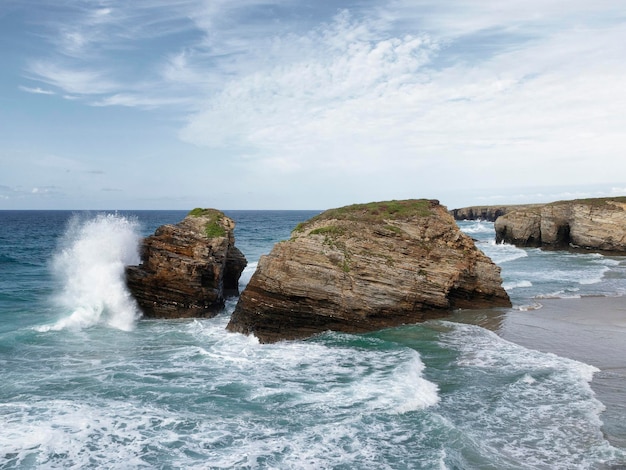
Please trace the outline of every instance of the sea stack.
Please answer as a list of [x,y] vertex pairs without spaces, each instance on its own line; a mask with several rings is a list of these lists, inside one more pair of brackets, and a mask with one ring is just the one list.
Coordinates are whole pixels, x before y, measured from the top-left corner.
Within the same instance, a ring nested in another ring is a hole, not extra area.
[[126,267],[126,280],[128,288],[145,316],[164,318],[197,317],[210,317],[215,315],[224,307],[225,297],[238,294],[238,280],[247,263],[245,257],[235,245],[234,232],[235,222],[216,209],[198,209],[193,210],[178,224],[160,226],[154,234],[142,240],[141,247],[141,265]]
[[348,332],[365,332],[405,323],[412,323],[447,315],[452,309],[467,308],[509,307],[511,303],[502,283],[499,268],[476,247],[472,239],[460,231],[453,218],[438,201],[421,199],[354,205],[327,211],[296,227],[290,240],[276,244],[269,255],[261,257],[256,271],[240,298],[227,328],[231,331],[254,335],[262,342],[302,338],[328,330]]

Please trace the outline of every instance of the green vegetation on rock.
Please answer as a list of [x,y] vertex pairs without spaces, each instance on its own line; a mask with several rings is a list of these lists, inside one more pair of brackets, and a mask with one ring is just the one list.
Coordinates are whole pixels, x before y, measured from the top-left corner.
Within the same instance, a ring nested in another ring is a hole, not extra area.
[[321,219],[332,219],[374,222],[380,222],[387,220],[399,219],[413,217],[425,217],[431,215],[431,200],[420,199],[418,200],[403,200],[399,201],[395,200],[362,204],[356,204],[326,211],[318,216]]
[[207,238],[214,238],[226,236],[226,230],[220,223],[224,215],[222,212],[215,209],[195,208],[189,212],[188,216],[200,218],[199,217],[209,218],[205,225],[205,234]]
[[626,203],[626,197],[622,196],[618,197],[612,197],[590,198],[558,201],[551,203],[545,205],[556,205],[577,203],[597,207],[601,206],[609,202],[613,201],[622,203]]
[[[386,230],[397,235],[404,234],[402,228],[391,224],[394,220],[402,221],[434,215],[432,209],[439,202],[426,199],[413,199],[411,200],[395,200],[362,204],[355,204],[339,208],[328,210],[308,220],[297,225],[292,232],[292,240],[296,240],[299,234],[304,234],[309,229],[308,235],[323,235],[323,245],[338,251],[343,255],[339,264],[345,273],[351,272],[352,254],[343,240],[343,236],[350,235],[351,228],[348,222],[362,222],[373,225],[380,224]],[[384,262],[388,265],[392,265],[394,260],[385,258]],[[328,225],[324,225],[325,221],[329,221]]]
[[[298,224],[293,232],[296,233],[301,233],[310,225],[316,222],[326,220],[337,220],[358,221],[370,223],[382,223],[388,220],[393,220],[408,219],[414,217],[427,217],[433,214],[431,210],[434,201],[426,199],[413,199],[411,200],[395,200],[351,205],[339,208],[330,209],[314,217],[308,221]],[[320,233],[324,230],[337,230],[331,226],[313,230],[310,234]],[[399,229],[386,225],[386,228],[397,233]],[[334,235],[340,235],[338,232]]]

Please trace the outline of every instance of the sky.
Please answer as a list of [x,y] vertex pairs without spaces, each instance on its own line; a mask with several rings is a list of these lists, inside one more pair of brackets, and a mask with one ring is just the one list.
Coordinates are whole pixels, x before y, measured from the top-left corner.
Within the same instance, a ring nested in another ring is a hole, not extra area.
[[222,209],[325,209],[354,203],[411,198],[438,199],[450,209],[473,205],[517,204],[589,197],[626,195],[626,11],[624,0],[93,0],[0,0],[0,209],[188,209],[207,206]]

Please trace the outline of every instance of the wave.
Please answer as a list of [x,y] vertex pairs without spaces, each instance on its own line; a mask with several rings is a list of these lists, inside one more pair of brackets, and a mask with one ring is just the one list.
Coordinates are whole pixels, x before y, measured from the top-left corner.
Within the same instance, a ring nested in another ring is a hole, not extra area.
[[544,307],[541,303],[536,302],[532,304],[521,305],[512,307],[514,310],[523,311],[523,312],[530,311],[538,310]]
[[575,289],[568,289],[566,290],[561,290],[553,292],[543,294],[539,294],[534,297],[539,300],[544,299],[548,300],[551,299],[578,299],[583,296]]
[[589,273],[584,277],[579,280],[579,283],[584,285],[589,284],[597,284],[603,281],[605,274],[611,269],[607,266],[603,266],[602,268],[597,270],[593,273]]
[[459,223],[459,226],[462,231],[467,234],[490,233],[494,233],[494,224],[491,222],[487,222],[479,220],[475,221],[463,221],[463,223]]
[[584,266],[572,266],[570,269],[556,268],[544,265],[543,270],[538,270],[532,274],[534,278],[537,282],[546,284],[557,281],[566,282],[575,285],[587,285],[601,283],[605,275],[611,269],[605,266]]
[[527,251],[510,244],[498,243],[491,241],[486,244],[483,251],[492,259],[492,261],[498,265],[516,260],[521,258],[525,258],[529,256]]
[[259,262],[251,262],[245,267],[240,277],[239,281],[239,285],[240,291],[246,287],[257,268]]
[[[269,345],[259,344],[257,338],[234,334],[223,334],[228,315],[223,315],[216,321],[207,322],[195,321],[188,326],[194,336],[200,336],[207,347],[202,349],[192,348],[186,352],[192,356],[208,356],[213,363],[230,364],[232,368],[240,373],[243,369],[248,382],[251,386],[249,400],[268,404],[280,401],[284,408],[308,408],[314,413],[331,407],[339,409],[360,409],[374,413],[401,414],[434,406],[439,402],[438,386],[423,377],[425,367],[418,352],[410,349],[403,349],[395,351],[381,351],[376,348],[377,344],[370,344],[371,350],[355,350],[352,346],[355,336],[339,333],[327,333],[314,340],[306,342],[281,342]],[[231,383],[234,378],[224,374],[218,382]]]
[[531,287],[533,286],[532,282],[525,280],[520,280],[522,281],[508,282],[503,283],[503,288],[507,291],[508,291],[519,288],[526,288]]
[[[615,450],[602,436],[600,416],[605,407],[596,398],[590,386],[593,375],[600,371],[596,367],[577,361],[525,348],[505,340],[493,332],[476,326],[442,322],[451,329],[441,337],[442,344],[459,352],[456,363],[459,368],[457,378],[465,383],[448,400],[458,404],[449,417],[456,428],[463,432],[472,443],[480,443],[480,452],[498,468],[512,468],[525,461],[529,468],[587,468],[586,464],[599,461],[601,457],[614,454]],[[475,405],[469,407],[465,405],[470,402]],[[580,458],[589,459],[583,463]]]
[[54,299],[55,304],[69,314],[52,325],[37,327],[38,331],[60,330],[68,328],[80,329],[102,324],[125,331],[132,330],[140,313],[125,284],[124,273],[125,266],[139,263],[138,245],[139,239],[137,221],[114,214],[101,214],[86,220],[76,216],[71,219],[62,241],[60,249],[54,256],[51,264],[53,272],[62,285],[61,293]]

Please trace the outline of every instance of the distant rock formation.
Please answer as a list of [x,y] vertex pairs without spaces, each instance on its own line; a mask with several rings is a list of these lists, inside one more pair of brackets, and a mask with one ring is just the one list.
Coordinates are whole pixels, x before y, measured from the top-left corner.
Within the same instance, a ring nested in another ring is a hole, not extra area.
[[234,245],[234,221],[215,209],[194,209],[182,221],[175,225],[165,225],[158,228],[153,235],[143,239],[141,247],[141,265],[126,267],[126,281],[129,289],[145,316],[167,318],[214,316],[224,305],[225,296],[238,295],[238,280],[247,263],[243,254]]
[[461,232],[448,211],[435,200],[408,200],[355,205],[327,211],[296,227],[290,240],[276,244],[270,254],[261,258],[255,273],[241,296],[227,328],[231,331],[255,335],[263,342],[302,338],[324,331],[363,332],[406,323],[412,323],[446,315],[454,308],[509,307],[511,303],[501,284],[500,269],[475,246],[471,238]]
[[532,204],[528,205],[516,205],[484,206],[475,206],[453,209],[450,212],[455,220],[481,220],[493,222],[499,217],[515,210],[526,209],[532,208],[536,206],[541,206],[541,204]]
[[495,221],[496,241],[509,243],[520,246],[553,248],[557,249],[568,248],[576,248],[626,254],[626,196],[617,198],[602,198],[561,201],[512,211],[500,217]]

